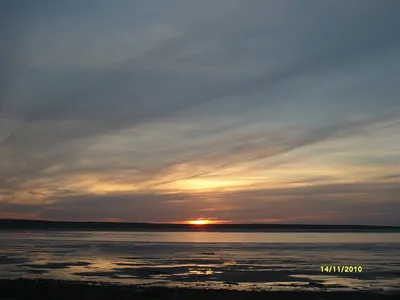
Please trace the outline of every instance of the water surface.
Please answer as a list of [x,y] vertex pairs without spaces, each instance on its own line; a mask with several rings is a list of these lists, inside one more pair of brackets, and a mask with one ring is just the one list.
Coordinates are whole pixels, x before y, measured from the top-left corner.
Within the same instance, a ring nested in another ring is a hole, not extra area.
[[[0,277],[5,278],[49,278],[120,283],[125,284],[148,284],[231,288],[240,289],[330,289],[393,290],[400,287],[400,233],[344,233],[320,232],[316,233],[296,232],[144,232],[89,231],[0,231]],[[351,273],[321,272],[321,266],[362,266],[362,272]]]

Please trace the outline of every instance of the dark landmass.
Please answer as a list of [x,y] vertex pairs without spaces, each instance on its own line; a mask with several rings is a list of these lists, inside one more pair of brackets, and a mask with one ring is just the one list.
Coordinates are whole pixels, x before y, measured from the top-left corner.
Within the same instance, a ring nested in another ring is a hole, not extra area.
[[129,231],[216,231],[239,232],[283,232],[287,231],[298,232],[386,232],[400,232],[400,226],[383,226],[361,225],[313,225],[291,224],[210,224],[206,225],[174,224],[142,223],[103,222],[75,222],[53,221],[26,220],[8,219],[0,219],[0,230],[86,230]]
[[243,299],[250,300],[270,299],[293,300],[305,299],[310,300],[331,300],[335,299],[346,300],[376,300],[381,299],[390,300],[399,299],[399,294],[389,294],[357,291],[353,292],[302,291],[251,291],[199,289],[182,288],[150,287],[145,288],[137,286],[106,284],[91,284],[80,282],[51,280],[17,279],[13,280],[9,279],[2,279],[0,282],[0,300],[14,300],[36,299],[45,300],[78,300],[82,299],[87,300],[103,300],[107,299],[114,300],[137,299],[148,300],[152,299],[191,300],[218,300],[222,299],[239,300]]

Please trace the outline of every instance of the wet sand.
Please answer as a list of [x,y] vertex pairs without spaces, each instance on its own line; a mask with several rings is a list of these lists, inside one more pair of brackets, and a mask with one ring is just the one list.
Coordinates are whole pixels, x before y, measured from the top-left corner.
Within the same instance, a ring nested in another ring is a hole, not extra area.
[[173,300],[188,299],[192,300],[241,299],[251,300],[260,299],[281,299],[286,300],[305,299],[309,300],[356,299],[364,300],[375,299],[400,299],[400,293],[388,294],[369,292],[336,292],[314,291],[249,291],[200,289],[157,287],[149,287],[129,285],[103,284],[92,284],[85,282],[34,279],[0,279],[0,300],[38,299],[45,300],[78,300],[82,299],[87,300],[119,299],[117,300],[132,299],[161,299],[169,299]]
[[[343,292],[359,291],[382,292],[399,291],[400,257],[400,235],[391,233],[381,234],[351,233],[344,234],[250,233],[216,233],[116,232],[4,232],[0,232],[0,279],[43,279],[137,285],[154,285],[171,288],[222,289],[241,291],[246,290],[300,292],[316,291]],[[344,273],[321,272],[321,266],[326,265],[340,264],[362,266],[362,272]]]

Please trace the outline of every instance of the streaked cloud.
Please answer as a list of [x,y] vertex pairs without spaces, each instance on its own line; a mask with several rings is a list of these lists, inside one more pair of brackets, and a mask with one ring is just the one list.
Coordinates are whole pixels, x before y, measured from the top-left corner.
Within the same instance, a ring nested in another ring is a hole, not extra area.
[[[394,184],[399,184],[400,150],[400,109],[398,80],[400,71],[400,4],[396,1],[298,1],[292,0],[250,1],[172,1],[167,5],[161,1],[61,1],[3,1],[0,38],[3,46],[0,53],[0,216],[27,215],[55,219],[118,219],[128,221],[170,221],[196,218],[196,213],[225,220],[279,220],[283,222],[378,223],[399,223],[393,213],[397,208]],[[333,188],[346,189],[350,186],[349,192],[325,194]],[[249,201],[241,196],[257,192],[257,201]],[[168,207],[172,210],[167,215],[161,207]],[[370,190],[367,186],[376,186],[378,191]],[[272,205],[273,211],[261,210]]]

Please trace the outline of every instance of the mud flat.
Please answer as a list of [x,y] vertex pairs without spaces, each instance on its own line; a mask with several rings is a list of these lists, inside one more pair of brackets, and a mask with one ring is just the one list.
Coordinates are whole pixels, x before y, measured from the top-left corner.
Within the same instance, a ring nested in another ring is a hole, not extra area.
[[82,299],[87,300],[99,300],[108,299],[112,300],[137,299],[146,299],[197,300],[244,299],[248,300],[263,299],[273,299],[292,300],[296,299],[321,300],[325,300],[338,299],[342,300],[351,299],[361,299],[365,300],[374,299],[400,299],[400,294],[356,291],[352,292],[301,291],[244,291],[217,289],[219,290],[207,289],[157,287],[151,287],[127,285],[105,284],[71,281],[34,279],[0,279],[0,300],[34,299],[47,300],[78,300]]

